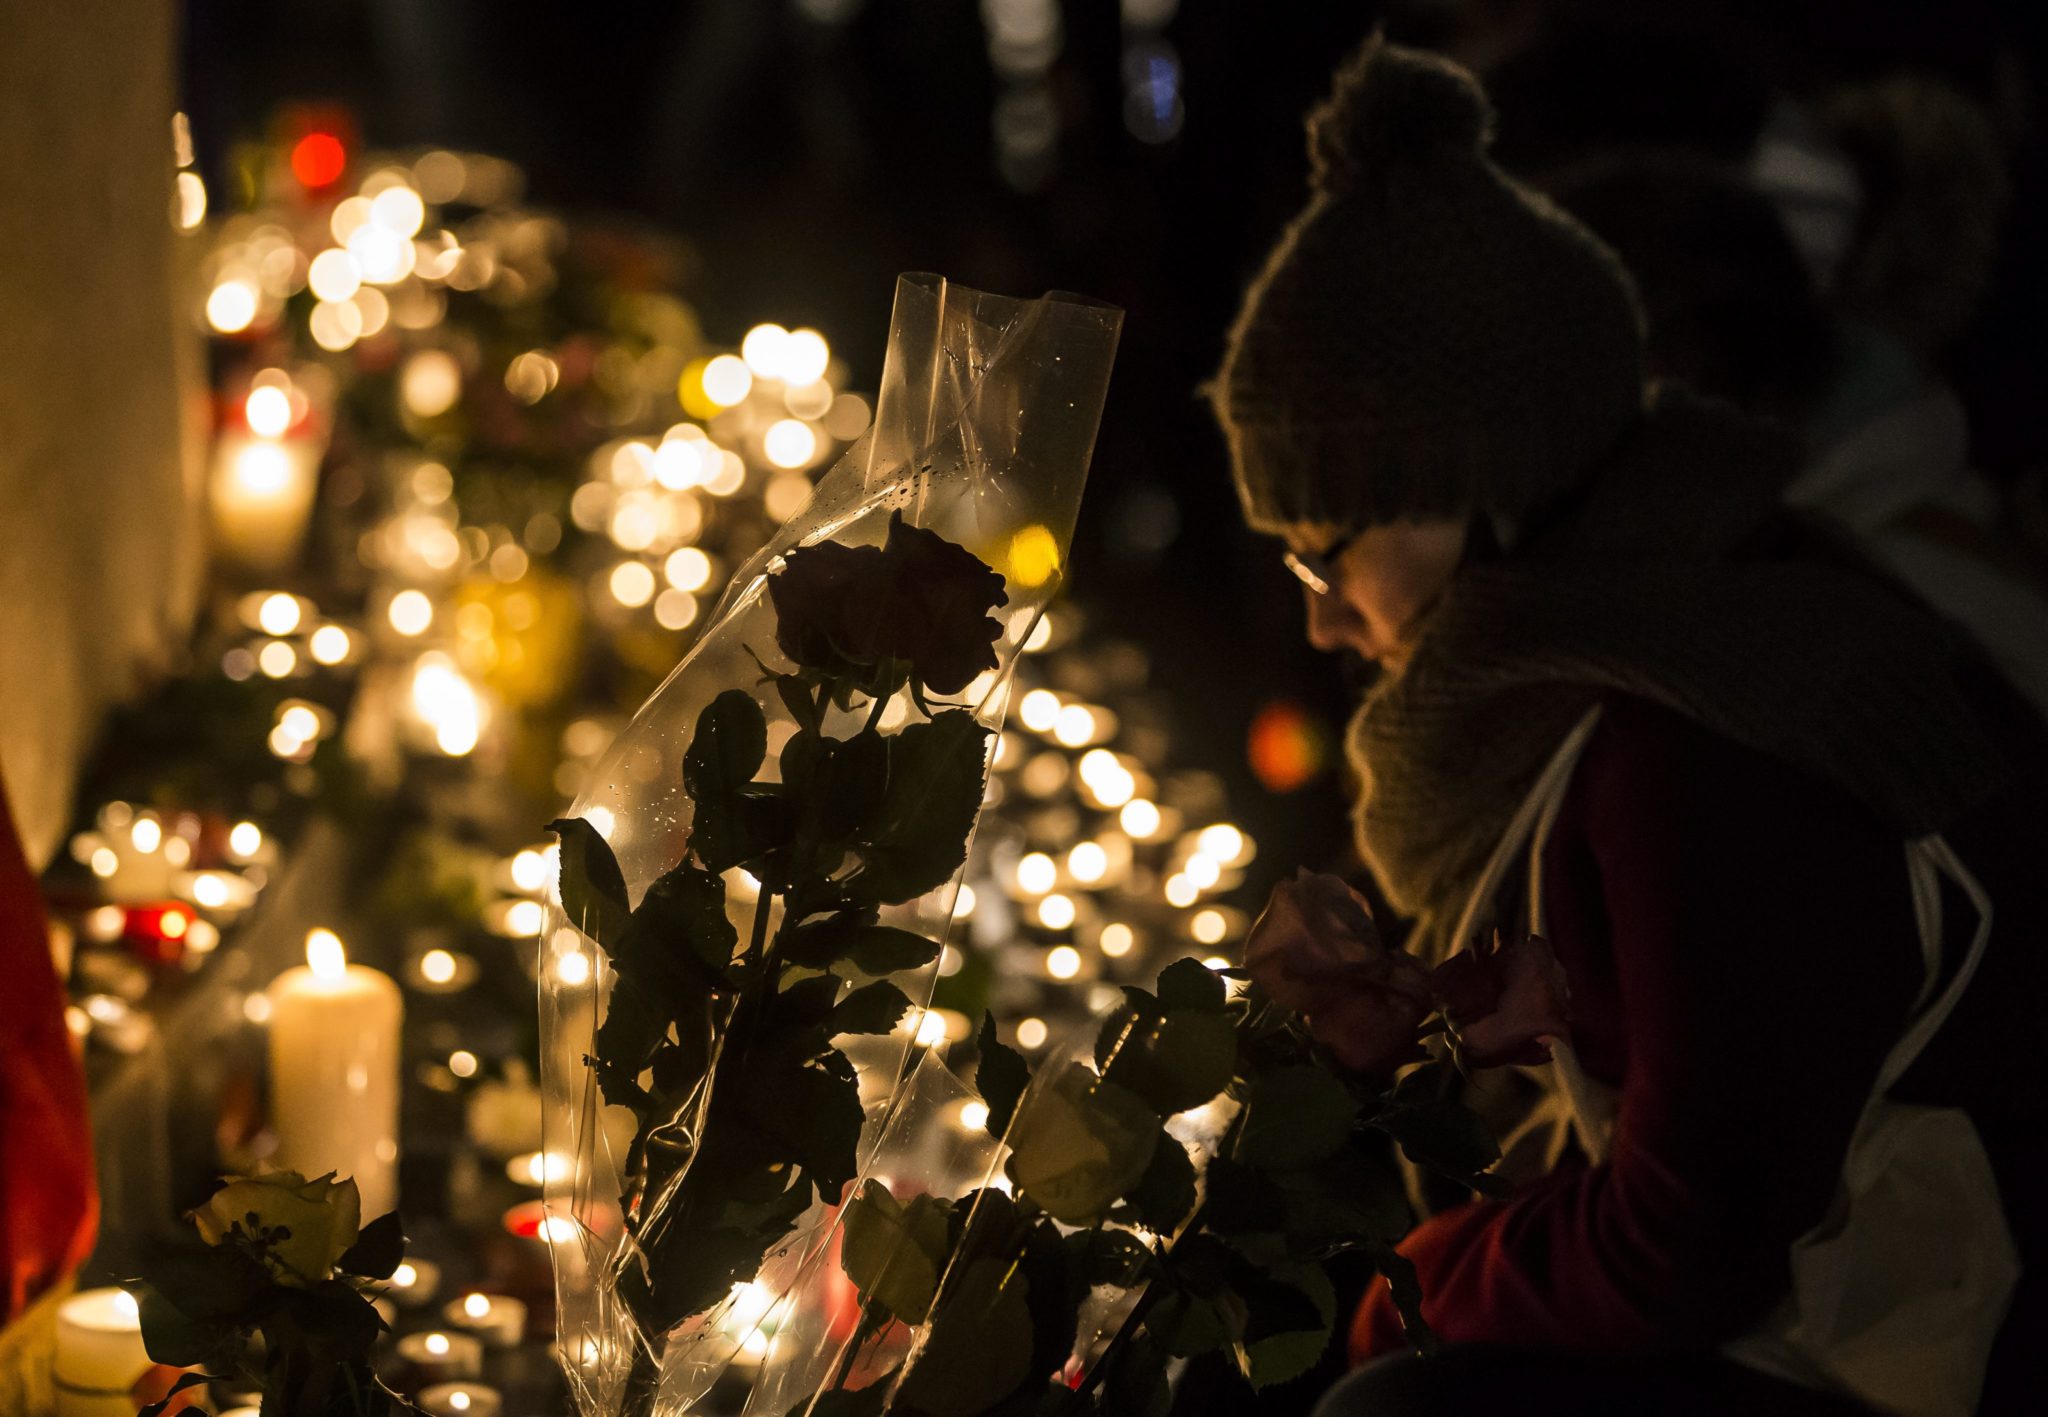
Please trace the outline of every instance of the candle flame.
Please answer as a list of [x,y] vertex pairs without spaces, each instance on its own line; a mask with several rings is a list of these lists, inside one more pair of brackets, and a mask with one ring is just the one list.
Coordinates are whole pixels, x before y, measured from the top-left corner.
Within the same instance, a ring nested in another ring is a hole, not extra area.
[[133,1295],[125,1290],[120,1290],[113,1296],[112,1304],[118,1316],[127,1320],[139,1321],[139,1304]]
[[332,930],[321,927],[309,931],[306,941],[306,954],[308,966],[314,975],[323,980],[337,980],[345,977],[347,965],[343,943]]
[[463,1300],[464,1313],[473,1318],[482,1318],[488,1315],[492,1307],[490,1299],[481,1293],[472,1293]]

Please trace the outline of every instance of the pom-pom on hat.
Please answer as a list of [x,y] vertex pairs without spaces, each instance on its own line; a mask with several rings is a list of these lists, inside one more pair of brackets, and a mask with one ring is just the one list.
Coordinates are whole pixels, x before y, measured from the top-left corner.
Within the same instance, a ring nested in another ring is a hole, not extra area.
[[1643,403],[1641,318],[1628,278],[1614,254],[1564,212],[1508,177],[1485,156],[1493,115],[1473,77],[1443,58],[1387,44],[1376,36],[1337,74],[1333,93],[1307,120],[1313,193],[1250,288],[1210,394],[1229,441],[1246,518],[1262,531],[1302,522],[1352,529],[1390,522],[1481,514],[1510,525],[1581,481],[1635,423]]

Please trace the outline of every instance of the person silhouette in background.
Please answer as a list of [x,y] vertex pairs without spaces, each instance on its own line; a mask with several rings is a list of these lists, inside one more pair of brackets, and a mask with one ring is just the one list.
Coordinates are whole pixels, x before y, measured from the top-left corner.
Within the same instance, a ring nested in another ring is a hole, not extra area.
[[1279,539],[1304,590],[1311,641],[1377,661],[1383,673],[1350,725],[1358,848],[1422,954],[1439,958],[1493,927],[1548,937],[1570,982],[1573,1028],[1544,1069],[1543,1168],[1508,1200],[1464,1204],[1427,1218],[1406,1241],[1443,1354],[1411,1358],[1383,1284],[1359,1308],[1350,1336],[1361,1369],[1323,1400],[1325,1415],[1517,1409],[1672,1413],[2020,1410],[2048,1376],[2048,1295],[2037,1275],[2048,1231],[2022,1200],[2048,1184],[2048,1051],[2027,1013],[2048,979],[2048,889],[2038,868],[2048,747],[2042,724],[1971,642],[1785,503],[1802,451],[1784,428],[1648,375],[1641,309],[1620,260],[1582,225],[1489,160],[1490,110],[1472,77],[1448,61],[1374,41],[1339,72],[1332,97],[1309,119],[1312,194],[1249,290],[1213,392],[1249,523]]

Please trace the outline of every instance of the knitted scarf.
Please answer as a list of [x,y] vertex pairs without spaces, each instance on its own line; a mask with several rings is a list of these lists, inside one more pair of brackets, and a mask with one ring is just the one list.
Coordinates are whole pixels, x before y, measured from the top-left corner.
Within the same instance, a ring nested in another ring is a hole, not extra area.
[[1377,685],[1350,724],[1347,750],[1364,783],[1355,819],[1362,853],[1396,908],[1418,919],[1417,946],[1441,952],[1480,870],[1544,764],[1582,714],[1608,691],[1640,696],[1682,713],[1715,733],[1840,784],[1907,838],[1942,829],[1999,786],[2000,755],[1966,703],[1953,670],[1957,641],[1943,625],[1874,579],[1821,559],[1765,555],[1756,548],[1779,518],[1778,494],[1797,463],[1791,439],[1726,407],[1670,390],[1654,398],[1640,425],[1573,507],[1501,560],[1464,567],[1429,614],[1406,668]]

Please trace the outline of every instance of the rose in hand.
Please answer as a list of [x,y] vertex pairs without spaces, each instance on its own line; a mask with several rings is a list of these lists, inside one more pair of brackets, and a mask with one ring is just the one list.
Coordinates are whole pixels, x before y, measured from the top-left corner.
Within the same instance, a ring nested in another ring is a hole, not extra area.
[[1549,1041],[1569,1033],[1565,974],[1547,943],[1535,935],[1504,945],[1499,935],[1459,953],[1432,972],[1416,957],[1384,946],[1364,898],[1336,875],[1304,872],[1278,886],[1246,940],[1245,967],[1272,1000],[1303,1015],[1310,1033],[1348,1069],[1380,1074],[1426,1057],[1421,1042],[1432,1014],[1438,1014],[1464,1069],[1541,1063],[1549,1059]]
[[1417,958],[1384,946],[1364,898],[1336,875],[1301,871],[1294,880],[1279,883],[1246,941],[1246,969],[1275,1001],[1304,1015],[1311,1034],[1349,1068],[1363,1072],[1384,1072],[1425,1056],[1417,1039],[1422,1022],[1433,1010],[1428,971]]
[[1540,1064],[1550,1059],[1549,1041],[1568,1034],[1567,988],[1563,971],[1548,943],[1539,936],[1525,936],[1518,943],[1504,944],[1497,930],[1490,945],[1480,942],[1452,957],[1432,973],[1431,984],[1453,1037],[1460,1062],[1465,1068]]

